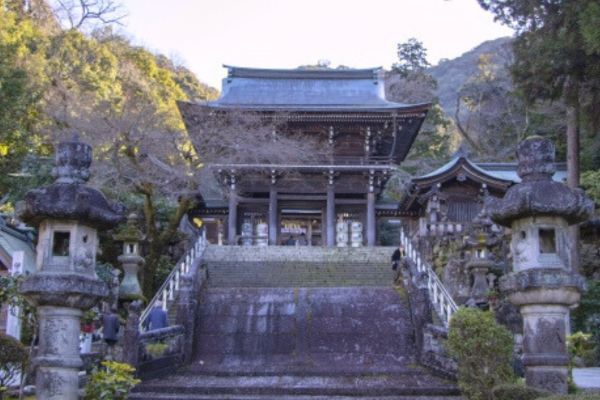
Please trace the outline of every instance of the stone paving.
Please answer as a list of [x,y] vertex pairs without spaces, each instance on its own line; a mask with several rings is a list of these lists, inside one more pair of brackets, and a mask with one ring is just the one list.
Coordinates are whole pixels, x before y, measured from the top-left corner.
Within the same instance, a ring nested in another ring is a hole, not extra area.
[[573,368],[573,376],[574,382],[578,388],[588,391],[595,392],[600,394],[600,368]]

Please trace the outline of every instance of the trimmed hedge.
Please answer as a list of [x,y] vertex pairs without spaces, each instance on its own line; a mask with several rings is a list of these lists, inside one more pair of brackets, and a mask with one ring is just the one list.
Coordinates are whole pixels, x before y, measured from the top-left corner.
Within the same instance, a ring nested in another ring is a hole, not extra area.
[[543,397],[543,400],[599,400],[600,398],[600,394],[582,393],[578,394],[558,395],[554,395],[547,397]]
[[456,359],[458,366],[457,378],[459,387],[463,395],[470,400],[492,400],[492,388],[502,384],[514,383],[515,378],[511,365],[511,361],[513,354],[513,338],[511,332],[506,328],[498,324],[490,312],[484,312],[478,309],[464,308],[456,312],[451,319],[447,343],[452,357]]
[[542,389],[530,387],[520,384],[506,384],[497,386],[492,389],[492,394],[493,400],[535,400],[539,398],[545,398],[552,395],[552,393]]

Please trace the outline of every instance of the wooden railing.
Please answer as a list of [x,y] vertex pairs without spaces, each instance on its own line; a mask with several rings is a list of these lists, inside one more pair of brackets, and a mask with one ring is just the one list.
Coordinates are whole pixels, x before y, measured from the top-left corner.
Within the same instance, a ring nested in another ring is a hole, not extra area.
[[188,274],[193,263],[201,256],[205,249],[207,244],[205,237],[200,236],[181,258],[167,278],[152,300],[148,304],[145,310],[141,313],[140,320],[140,327],[142,330],[147,316],[153,307],[156,301],[161,301],[163,309],[168,312],[168,309],[175,299],[175,293],[179,290],[181,277],[186,274]]
[[427,277],[427,284],[431,300],[441,319],[445,326],[448,327],[451,318],[454,312],[458,311],[458,307],[440,280],[427,262],[421,258],[421,256],[417,250],[412,244],[411,240],[401,230],[401,241],[404,245],[407,256],[411,257],[415,263],[419,272],[424,273]]

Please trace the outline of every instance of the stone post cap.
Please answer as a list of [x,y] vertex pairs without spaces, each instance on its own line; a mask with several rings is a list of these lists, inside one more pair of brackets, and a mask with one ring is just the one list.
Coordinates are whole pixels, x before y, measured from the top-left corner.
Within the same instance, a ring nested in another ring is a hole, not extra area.
[[518,162],[517,172],[523,181],[536,180],[540,179],[550,181],[556,171],[555,158],[555,147],[549,139],[537,136],[533,136],[522,141],[517,146],[516,151],[516,155]]
[[88,145],[77,140],[76,136],[72,141],[60,142],[57,146],[55,152],[55,166],[51,172],[52,176],[56,179],[56,183],[83,183],[89,180],[90,176],[89,168],[92,161],[92,148]]

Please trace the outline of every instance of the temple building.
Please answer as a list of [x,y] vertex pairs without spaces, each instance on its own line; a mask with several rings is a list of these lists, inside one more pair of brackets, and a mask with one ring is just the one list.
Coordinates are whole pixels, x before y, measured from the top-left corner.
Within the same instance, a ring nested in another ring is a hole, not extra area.
[[200,118],[215,118],[234,111],[254,112],[266,118],[284,118],[286,130],[313,135],[324,146],[330,146],[332,153],[327,161],[302,164],[230,164],[212,165],[220,174],[229,194],[226,198],[212,198],[205,193],[188,216],[204,225],[209,240],[214,243],[273,245],[283,244],[291,237],[294,241],[306,237],[309,245],[322,246],[373,246],[379,243],[378,225],[381,220],[402,216],[397,204],[390,206],[381,202],[381,194],[389,178],[408,154],[431,104],[400,104],[386,100],[380,68],[366,69],[297,69],[287,70],[228,67],[228,75],[223,81],[222,96],[215,101],[204,103],[178,103],[189,135],[199,134]]

